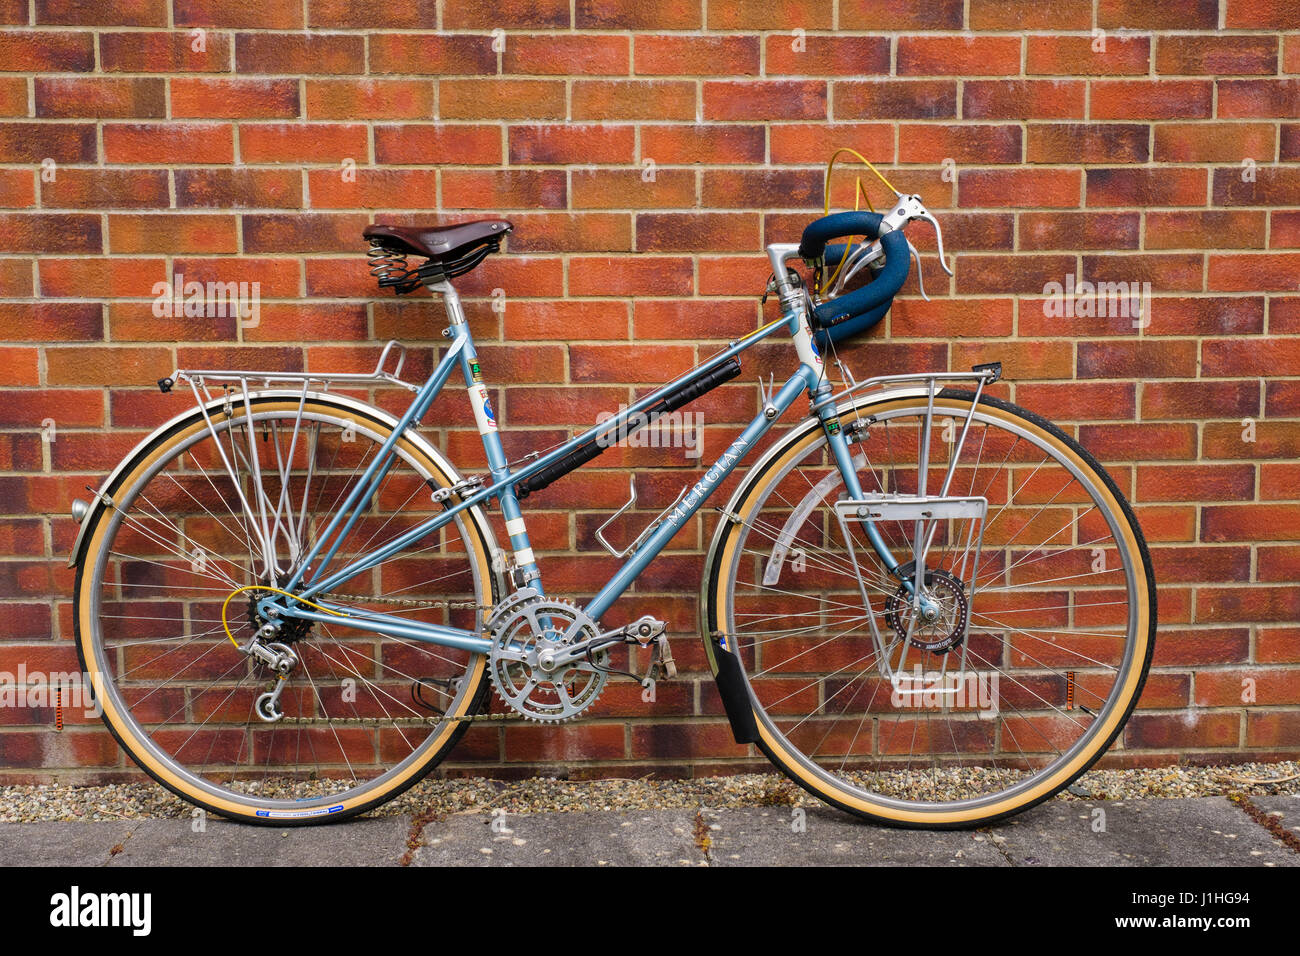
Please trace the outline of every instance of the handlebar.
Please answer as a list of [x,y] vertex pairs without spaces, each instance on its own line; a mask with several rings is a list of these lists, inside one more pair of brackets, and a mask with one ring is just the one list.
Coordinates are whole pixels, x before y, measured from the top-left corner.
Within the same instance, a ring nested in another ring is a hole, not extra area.
[[[854,262],[844,262],[842,267],[853,265],[840,280],[840,286],[864,263],[869,263],[878,273],[868,285],[816,305],[810,315],[812,325],[833,341],[864,330],[884,316],[909,275],[909,254],[917,259],[919,280],[919,255],[903,233],[903,227],[919,218],[935,227],[941,268],[949,275],[953,274],[945,261],[940,226],[917,196],[899,194],[897,204],[886,214],[858,210],[831,214],[809,224],[804,231],[798,248],[801,257],[822,267],[835,266],[850,256]],[[876,248],[856,255],[853,243],[828,244],[829,239],[866,236]],[[876,263],[883,253],[883,267]]]

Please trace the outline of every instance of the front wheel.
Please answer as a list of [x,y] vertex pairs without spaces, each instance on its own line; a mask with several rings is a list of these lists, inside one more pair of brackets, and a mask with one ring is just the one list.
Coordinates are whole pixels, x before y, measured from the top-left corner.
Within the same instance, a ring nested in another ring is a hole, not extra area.
[[795,782],[830,804],[882,823],[947,829],[985,824],[1049,798],[1086,770],[1116,738],[1139,697],[1152,654],[1156,616],[1155,583],[1145,542],[1129,505],[1106,471],[1062,429],[1006,401],[947,388],[929,410],[927,395],[864,396],[839,410],[862,500],[917,497],[921,462],[928,459],[926,491],[933,497],[951,474],[947,497],[987,502],[981,519],[892,520],[888,510],[835,507],[848,493],[821,424],[809,421],[768,453],[739,488],[714,539],[703,603],[710,660],[731,652],[745,672],[762,751]]

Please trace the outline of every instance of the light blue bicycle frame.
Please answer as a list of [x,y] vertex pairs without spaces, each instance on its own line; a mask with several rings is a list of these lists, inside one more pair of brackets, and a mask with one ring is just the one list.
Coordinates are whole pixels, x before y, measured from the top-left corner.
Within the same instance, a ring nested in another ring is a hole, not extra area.
[[[387,560],[450,523],[461,513],[497,498],[508,528],[519,529],[508,538],[523,580],[543,594],[539,570],[533,557],[515,486],[588,441],[614,435],[633,416],[643,412],[691,376],[716,367],[780,330],[806,335],[804,347],[815,354],[802,306],[803,294],[784,279],[783,257],[792,247],[768,247],[774,262],[783,262],[777,273],[784,316],[741,338],[720,353],[607,420],[525,466],[511,471],[488,404],[475,410],[492,480],[458,501],[449,497],[445,511],[415,526],[383,546],[325,574],[330,562],[395,462],[395,446],[406,430],[426,412],[458,365],[472,401],[481,382],[474,344],[456,291],[446,282],[430,288],[442,294],[450,320],[451,345],[338,510],[282,588],[329,609],[334,607],[323,596],[352,577]],[[817,410],[850,498],[860,498],[862,492],[843,431],[838,427],[834,402],[822,401],[832,393],[830,384],[815,364],[802,360],[798,370],[773,394],[753,420],[583,609],[594,620],[598,621],[777,420],[806,391]],[[273,608],[278,615],[359,628],[384,635],[486,653],[492,643],[478,632],[405,619],[382,613],[339,608],[341,616],[320,612],[281,595],[261,600],[262,614]],[[873,523],[864,523],[871,544],[890,570],[898,566]],[[314,582],[302,588],[304,571],[319,559]]]

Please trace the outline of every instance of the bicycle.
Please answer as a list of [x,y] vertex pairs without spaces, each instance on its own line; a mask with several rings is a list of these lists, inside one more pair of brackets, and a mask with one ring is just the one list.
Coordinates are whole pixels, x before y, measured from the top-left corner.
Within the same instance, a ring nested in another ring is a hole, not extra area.
[[[1155,578],[1140,527],[1114,480],[1072,437],[1046,420],[987,393],[1002,367],[885,375],[833,385],[823,355],[881,320],[919,257],[903,231],[918,220],[934,226],[946,272],[940,225],[917,196],[900,195],[890,212],[844,211],[812,221],[798,242],[767,246],[781,317],[736,340],[700,365],[556,448],[508,461],[454,280],[497,251],[512,225],[494,219],[437,228],[368,226],[370,268],[382,289],[440,294],[448,317],[446,350],[422,385],[403,381],[404,347],[389,341],[372,373],[331,374],[180,369],[158,383],[163,392],[188,385],[196,405],[140,442],[86,502],[77,502],[75,639],[83,667],[100,691],[104,722],[131,758],[156,780],[191,803],[236,820],[280,826],[345,819],[394,798],[439,764],[475,719],[570,720],[592,707],[612,675],[653,683],[676,675],[665,624],[651,615],[607,629],[601,622],[640,573],[743,461],[749,468],[718,515],[701,590],[701,629],[708,662],[737,743],[753,744],[798,785],[830,804],[883,824],[946,828],[982,825],[1045,800],[1083,773],[1115,740],[1136,703],[1152,656],[1156,615]],[[625,563],[582,604],[547,594],[521,503],[655,418],[738,376],[742,352],[781,333],[790,335],[798,365],[784,384],[761,390],[761,410],[708,469],[623,549],[599,541]],[[489,467],[467,477],[416,428],[456,369],[462,374]],[[809,413],[749,464],[767,430],[805,394]],[[347,390],[405,388],[410,405],[394,414]],[[508,541],[500,548],[485,510],[499,507]],[[483,713],[491,687],[507,707],[502,714]]]

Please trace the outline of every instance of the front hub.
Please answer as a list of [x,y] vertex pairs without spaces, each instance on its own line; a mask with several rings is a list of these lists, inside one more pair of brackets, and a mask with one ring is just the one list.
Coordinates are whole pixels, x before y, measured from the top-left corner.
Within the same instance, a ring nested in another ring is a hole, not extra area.
[[903,583],[885,602],[884,611],[886,623],[901,639],[907,636],[910,625],[912,645],[937,654],[945,653],[961,644],[965,638],[969,615],[969,602],[965,587],[957,577],[944,570],[925,571],[921,607],[915,609],[912,591],[915,579],[915,565],[909,564],[898,570]]

